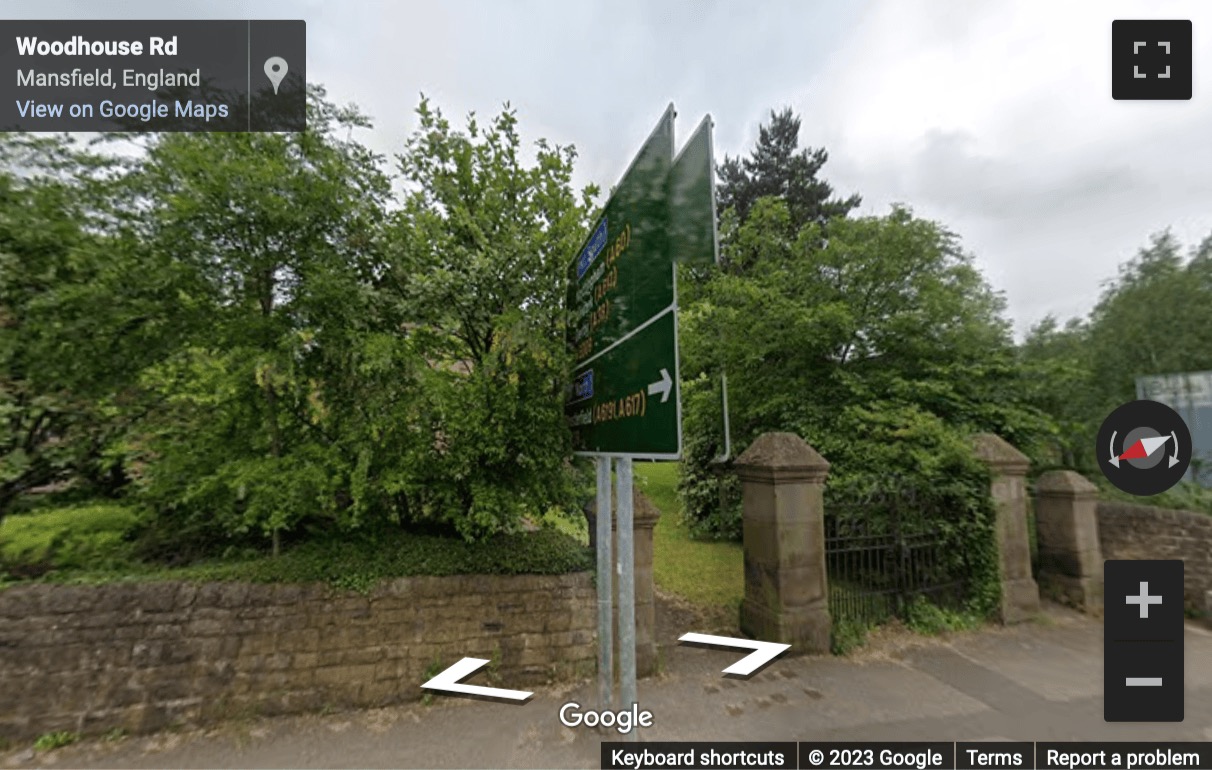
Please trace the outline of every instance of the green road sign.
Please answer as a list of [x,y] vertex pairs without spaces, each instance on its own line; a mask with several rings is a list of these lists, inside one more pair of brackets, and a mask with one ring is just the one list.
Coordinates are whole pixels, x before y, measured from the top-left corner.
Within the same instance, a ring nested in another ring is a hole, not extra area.
[[673,155],[673,108],[671,104],[616,188],[589,237],[570,267],[568,303],[571,340],[578,363],[598,354],[673,304],[673,289],[666,229],[667,211],[667,183]]
[[671,104],[616,188],[569,270],[569,335],[577,366],[566,410],[578,454],[624,456],[640,459],[680,459],[681,433],[675,262],[712,263],[717,258],[710,117],[701,123],[677,159],[673,161],[673,108]]
[[668,187],[669,220],[668,225],[670,255],[675,261],[692,264],[715,264],[718,260],[718,251],[716,227],[713,154],[710,116],[705,116],[672,165]]
[[580,454],[625,456],[641,459],[680,459],[681,413],[677,344],[676,311],[671,307],[620,344],[575,371],[573,393],[568,403],[567,412],[574,437],[574,449]]

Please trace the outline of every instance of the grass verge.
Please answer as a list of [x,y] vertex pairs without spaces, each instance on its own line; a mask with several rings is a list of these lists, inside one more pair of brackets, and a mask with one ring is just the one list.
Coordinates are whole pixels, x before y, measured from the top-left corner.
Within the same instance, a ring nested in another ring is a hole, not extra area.
[[661,590],[678,596],[692,604],[709,608],[738,609],[744,594],[743,551],[740,543],[731,542],[695,540],[681,520],[681,508],[677,492],[678,467],[676,463],[657,463],[637,462],[634,467],[638,485],[662,514],[654,533],[654,581]]

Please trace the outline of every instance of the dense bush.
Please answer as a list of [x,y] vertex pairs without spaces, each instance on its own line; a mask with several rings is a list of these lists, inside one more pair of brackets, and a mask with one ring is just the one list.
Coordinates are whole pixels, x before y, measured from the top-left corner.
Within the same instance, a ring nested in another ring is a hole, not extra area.
[[367,590],[384,578],[424,575],[487,574],[556,574],[593,569],[592,555],[581,541],[560,531],[551,521],[537,531],[495,535],[470,543],[458,538],[408,532],[381,523],[356,532],[318,531],[294,543],[287,543],[278,559],[264,559],[264,549],[245,539],[243,547],[224,537],[211,552],[180,553],[175,538],[164,538],[162,527],[148,527],[148,513],[112,503],[42,509],[9,517],[0,526],[0,581],[39,578],[46,580],[100,582],[128,577],[147,579],[240,580],[259,582],[324,582],[347,589]]

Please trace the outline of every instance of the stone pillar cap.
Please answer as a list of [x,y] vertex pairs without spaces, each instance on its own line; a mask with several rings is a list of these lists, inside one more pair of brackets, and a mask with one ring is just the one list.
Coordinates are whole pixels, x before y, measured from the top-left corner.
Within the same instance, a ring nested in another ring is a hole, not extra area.
[[1056,495],[1093,495],[1098,493],[1098,487],[1082,475],[1072,470],[1063,470],[1059,469],[1049,471],[1041,475],[1036,482],[1037,493],[1046,493]]
[[822,480],[830,466],[829,462],[798,435],[788,432],[773,432],[760,435],[733,463],[739,475],[745,477],[776,475],[787,480],[793,480],[802,477],[806,480]]
[[1030,467],[1030,461],[1028,457],[1002,438],[992,433],[980,433],[972,436],[972,444],[976,457],[995,470],[1010,472],[1024,472]]

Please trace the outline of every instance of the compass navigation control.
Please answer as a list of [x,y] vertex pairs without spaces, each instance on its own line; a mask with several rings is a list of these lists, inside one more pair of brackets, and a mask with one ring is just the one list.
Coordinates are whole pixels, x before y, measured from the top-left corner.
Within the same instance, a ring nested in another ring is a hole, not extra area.
[[1163,403],[1149,400],[1137,400],[1121,405],[1109,415],[1100,428],[1096,448],[1103,473],[1117,488],[1134,495],[1149,496],[1164,492],[1179,482],[1187,472],[1191,460],[1192,441],[1189,429],[1178,413]]

